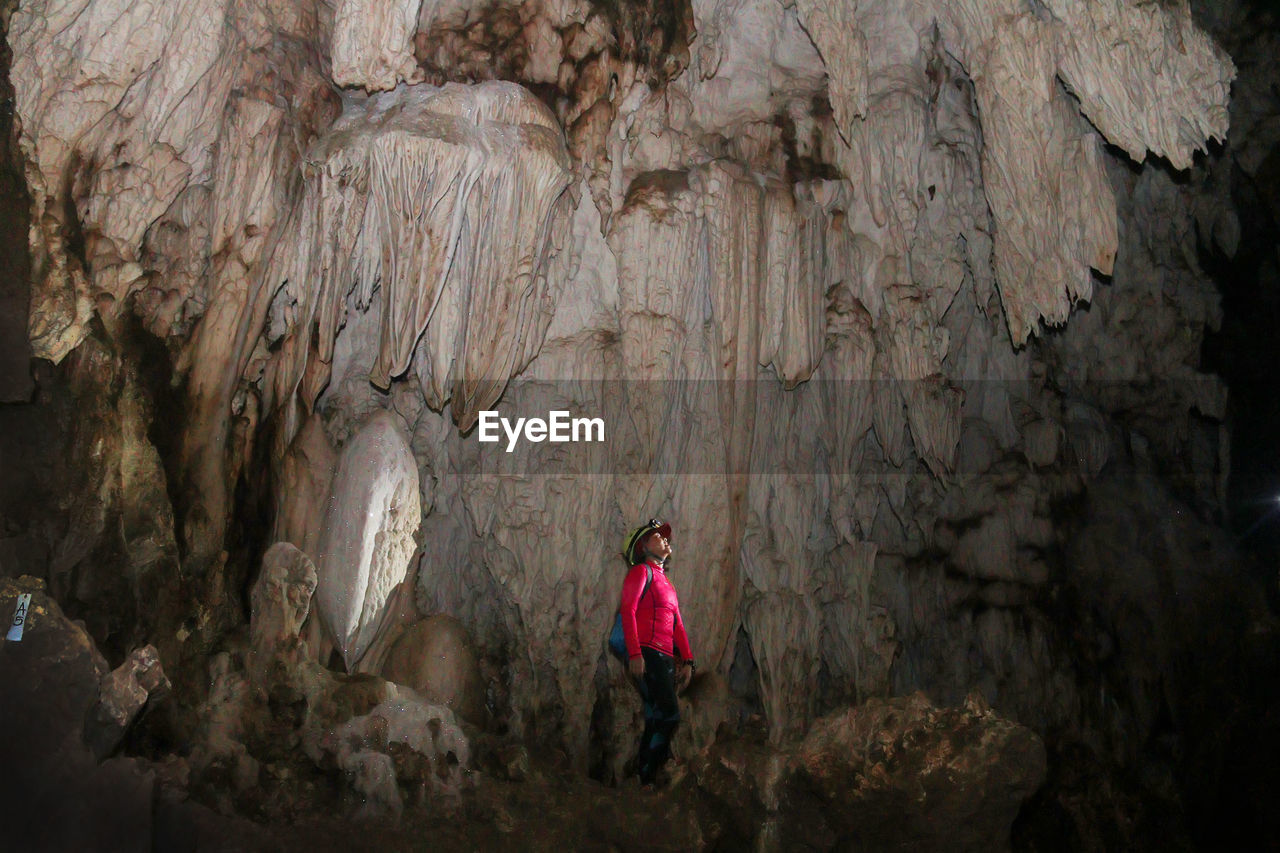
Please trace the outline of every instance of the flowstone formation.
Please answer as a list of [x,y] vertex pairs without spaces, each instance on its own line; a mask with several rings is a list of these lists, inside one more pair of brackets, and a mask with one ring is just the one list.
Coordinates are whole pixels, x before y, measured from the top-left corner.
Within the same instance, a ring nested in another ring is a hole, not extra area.
[[[1163,621],[1133,614],[1136,585],[1079,597],[1077,579],[1122,571],[1102,543],[1121,507],[1138,526],[1186,509],[1164,541],[1202,541],[1199,556],[1141,563],[1141,583],[1195,593],[1234,557],[1208,526],[1219,519],[1229,457],[1223,384],[1199,371],[1199,343],[1221,314],[1187,234],[1204,232],[1229,245],[1240,223],[1175,177],[1226,132],[1234,66],[1179,2],[702,0],[294,3],[290,0],[186,0],[159,10],[104,0],[21,0],[8,20],[18,147],[30,195],[31,347],[111,419],[75,425],[83,532],[49,533],[59,582],[117,646],[153,641],[188,708],[157,741],[202,732],[193,772],[228,810],[241,810],[265,775],[293,771],[252,724],[279,729],[318,766],[353,783],[366,813],[401,814],[404,802],[458,802],[470,764],[512,782],[528,777],[526,746],[556,752],[576,774],[618,781],[639,728],[633,690],[601,645],[621,588],[616,542],[635,521],[657,515],[674,524],[672,575],[701,668],[675,749],[707,759],[730,730],[755,732],[762,786],[836,714],[893,728],[867,700],[919,692],[956,706],[972,691],[1034,731],[1112,768],[1136,761],[1126,742],[1154,740],[1183,688],[1156,689],[1151,672],[1182,649],[1167,625],[1103,677],[1079,663],[1079,647]],[[1029,730],[983,723],[1014,746],[982,753],[974,803],[938,782],[947,819],[922,811],[917,836],[828,823],[813,843],[943,843],[960,812],[981,812],[971,844],[1004,844],[1019,803],[1041,783],[1039,743]],[[495,409],[511,419],[565,411],[604,423],[603,442],[480,442],[479,413]],[[130,632],[93,603],[95,588],[139,602],[164,589],[163,612]],[[788,800],[775,798],[745,843],[778,846]],[[897,782],[859,804],[868,822],[902,795]],[[107,553],[127,564],[101,581],[85,555]],[[399,691],[411,687],[452,705],[463,722]],[[723,773],[689,783],[724,801]],[[726,839],[694,820],[697,845]],[[907,711],[937,723],[938,714],[913,699]],[[1087,609],[1097,635],[1073,635]]]
[[394,417],[379,411],[346,444],[337,467],[324,519],[318,559],[319,612],[349,670],[360,660],[382,626],[390,593],[404,580],[416,550],[414,539],[421,518],[417,471],[407,442]]

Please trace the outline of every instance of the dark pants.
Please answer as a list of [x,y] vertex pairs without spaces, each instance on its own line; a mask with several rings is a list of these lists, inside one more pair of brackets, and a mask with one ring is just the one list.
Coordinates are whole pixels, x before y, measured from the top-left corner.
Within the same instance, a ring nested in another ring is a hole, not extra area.
[[639,745],[636,765],[642,784],[649,784],[670,756],[670,743],[680,721],[675,682],[675,663],[672,657],[646,647],[641,648],[645,669],[643,678],[635,682],[642,698],[645,724]]

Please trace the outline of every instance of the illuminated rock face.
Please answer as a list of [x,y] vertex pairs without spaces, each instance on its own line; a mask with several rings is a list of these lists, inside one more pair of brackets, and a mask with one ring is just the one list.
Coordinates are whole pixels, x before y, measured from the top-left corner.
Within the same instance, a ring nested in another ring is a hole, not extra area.
[[1061,326],[1075,302],[1091,297],[1090,268],[1109,275],[1117,247],[1114,201],[1103,166],[1100,143],[1111,142],[1139,161],[1150,152],[1167,158],[1178,168],[1186,168],[1207,137],[1225,138],[1228,120],[1226,104],[1234,69],[1224,53],[1192,24],[1189,7],[1073,0],[1028,4],[1012,0],[847,4],[805,0],[798,5],[831,74],[831,101],[837,128],[850,144],[836,160],[857,187],[882,207],[888,240],[880,245],[888,257],[901,256],[924,218],[919,190],[926,183],[909,156],[944,126],[931,126],[910,102],[947,100],[945,64],[957,62],[973,85],[969,113],[981,119],[981,189],[990,208],[996,278],[1012,340],[1022,345],[1042,320]]
[[363,426],[342,449],[325,513],[319,549],[316,595],[319,611],[349,669],[353,668],[378,632],[385,607],[392,590],[404,579],[416,549],[414,538],[421,521],[417,469],[404,434],[393,415],[379,411]]
[[[421,522],[418,609],[460,619],[483,657],[502,657],[511,726],[558,740],[583,761],[594,704],[630,688],[593,682],[622,578],[615,542],[635,522],[659,514],[675,525],[673,575],[700,662],[727,671],[740,656],[775,741],[799,736],[822,710],[894,689],[951,688],[961,652],[929,644],[921,616],[961,600],[1013,608],[1045,584],[1057,540],[1055,510],[1115,457],[1111,419],[1129,406],[1095,381],[1157,377],[1167,386],[1136,405],[1162,429],[1151,453],[1178,460],[1190,411],[1222,417],[1222,387],[1196,373],[1198,341],[1218,311],[1194,259],[1153,248],[1167,238],[1120,224],[1159,219],[1176,232],[1194,228],[1167,176],[1148,168],[1136,179],[1104,146],[1185,166],[1208,139],[1225,136],[1232,67],[1178,4],[1083,0],[819,3],[724,0],[593,5],[583,0],[486,4],[185,0],[162,8],[103,0],[19,3],[9,29],[21,146],[32,196],[32,347],[54,361],[78,347],[96,311],[113,331],[129,311],[172,347],[187,401],[173,471],[185,571],[196,576],[218,565],[257,451],[270,447],[275,530],[316,561],[318,608],[351,668],[371,642],[390,591],[405,575]],[[1029,688],[1056,666],[1041,629],[995,615],[955,627],[957,648],[1018,662],[998,685],[1023,720],[1069,713],[1072,700]],[[523,445],[496,465],[471,431],[481,409],[516,417],[561,408],[606,420],[607,442],[592,446]],[[685,731],[712,732],[726,705],[707,703]],[[1034,336],[1092,298],[1092,310],[1046,340]],[[1094,294],[1093,273],[1115,274],[1111,288]]]
[[421,82],[422,74],[413,58],[412,37],[416,28],[420,0],[400,0],[392,4],[362,0],[345,0],[336,5],[334,12],[332,51],[332,77],[335,83],[344,87],[362,87],[369,91],[390,90],[401,82]]
[[271,362],[271,389],[282,401],[298,390],[309,405],[326,385],[348,295],[361,312],[370,306],[378,287],[380,322],[378,352],[368,378],[383,389],[408,371],[417,347],[424,354],[415,367],[430,404],[437,409],[452,397],[455,419],[464,431],[501,394],[506,377],[522,369],[539,347],[549,316],[552,295],[544,269],[553,217],[570,179],[562,135],[550,113],[523,88],[493,81],[479,86],[407,87],[350,105],[310,155],[317,164],[291,217],[301,231],[282,243],[267,276],[279,284],[272,313],[272,332],[288,354]]

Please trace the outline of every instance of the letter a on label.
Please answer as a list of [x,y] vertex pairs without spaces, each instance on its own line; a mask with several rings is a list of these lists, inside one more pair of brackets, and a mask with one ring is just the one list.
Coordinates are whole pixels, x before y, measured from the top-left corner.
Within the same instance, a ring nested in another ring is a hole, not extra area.
[[11,625],[6,636],[7,641],[21,641],[27,614],[32,596],[29,592],[18,596],[17,604]]

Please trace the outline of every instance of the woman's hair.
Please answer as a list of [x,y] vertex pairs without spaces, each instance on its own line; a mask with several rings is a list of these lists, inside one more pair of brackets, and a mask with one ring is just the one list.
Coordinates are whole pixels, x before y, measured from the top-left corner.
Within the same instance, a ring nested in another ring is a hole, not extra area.
[[648,554],[646,546],[647,541],[656,530],[649,530],[643,534],[633,547],[634,561],[630,563],[631,566],[644,564],[648,559]]

